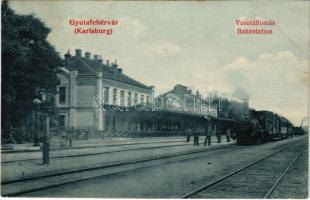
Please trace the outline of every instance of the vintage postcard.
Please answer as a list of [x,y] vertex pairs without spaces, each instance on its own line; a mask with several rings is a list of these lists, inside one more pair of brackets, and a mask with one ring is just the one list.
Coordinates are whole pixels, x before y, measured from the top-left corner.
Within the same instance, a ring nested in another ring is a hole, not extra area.
[[309,40],[309,1],[129,1],[1,0],[1,9],[1,197],[109,198],[145,198],[259,199],[263,198],[298,199],[308,198],[308,144]]

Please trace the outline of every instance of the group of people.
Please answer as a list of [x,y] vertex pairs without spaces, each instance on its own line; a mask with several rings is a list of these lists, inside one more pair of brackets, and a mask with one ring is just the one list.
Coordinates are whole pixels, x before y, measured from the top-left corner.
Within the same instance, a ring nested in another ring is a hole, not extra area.
[[[187,131],[187,141],[189,144],[191,136],[193,136],[194,140],[194,146],[199,146],[199,132],[195,131],[193,133],[192,129],[189,128]],[[204,146],[209,145],[207,146],[211,145],[211,135],[210,130],[209,132],[207,128],[206,131],[204,143]],[[230,142],[231,134],[231,132],[229,128],[226,131],[226,138],[227,142]],[[222,136],[220,132],[218,131],[216,132],[217,142],[220,143],[221,143],[221,136]]]

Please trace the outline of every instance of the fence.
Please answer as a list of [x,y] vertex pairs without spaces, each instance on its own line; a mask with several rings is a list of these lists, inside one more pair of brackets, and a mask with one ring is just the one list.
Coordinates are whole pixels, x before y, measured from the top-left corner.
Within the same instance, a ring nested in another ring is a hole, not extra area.
[[19,143],[33,142],[34,140],[34,130],[29,128],[21,128],[19,129],[13,128],[9,129],[2,129],[1,132],[1,143]]

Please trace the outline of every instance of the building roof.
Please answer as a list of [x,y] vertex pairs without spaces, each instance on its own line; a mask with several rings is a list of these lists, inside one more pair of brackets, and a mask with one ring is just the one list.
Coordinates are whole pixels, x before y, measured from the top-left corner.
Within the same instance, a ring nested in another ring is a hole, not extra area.
[[138,87],[148,89],[152,89],[152,87],[139,82],[128,76],[124,74],[123,75],[122,69],[118,68],[116,64],[112,64],[112,66],[108,66],[104,64],[103,63],[93,59],[87,59],[83,57],[79,56],[72,56],[74,57],[67,58],[66,61],[66,66],[64,66],[70,70],[78,70],[79,74],[88,75],[96,75],[96,72],[103,72],[103,78],[107,79],[121,82],[132,85]]
[[195,94],[189,89],[185,86],[180,84],[176,84],[174,88],[164,93],[159,95],[160,96],[164,97],[170,94],[178,95],[179,96],[184,97],[184,95],[193,96],[195,96]]

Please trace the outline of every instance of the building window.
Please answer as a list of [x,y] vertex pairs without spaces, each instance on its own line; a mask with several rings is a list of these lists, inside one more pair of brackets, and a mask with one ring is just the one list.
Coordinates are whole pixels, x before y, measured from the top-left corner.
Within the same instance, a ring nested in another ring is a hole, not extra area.
[[65,125],[65,115],[58,115],[58,123],[59,127],[64,127]]
[[117,104],[117,90],[115,87],[113,90],[113,104]]
[[121,106],[125,106],[125,91],[122,90],[120,96],[120,102]]
[[106,87],[104,90],[104,104],[109,104],[109,87]]
[[143,103],[144,103],[144,95],[141,95],[140,98],[140,102]]
[[127,106],[130,107],[131,105],[131,92],[128,92],[128,94],[127,99],[128,97],[127,102]]
[[138,100],[138,95],[139,94],[135,93],[134,98],[134,104],[137,104]]
[[150,104],[150,97],[148,96],[146,96],[146,103],[149,104]]
[[64,104],[66,101],[66,86],[63,86],[59,87],[59,103]]

